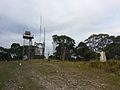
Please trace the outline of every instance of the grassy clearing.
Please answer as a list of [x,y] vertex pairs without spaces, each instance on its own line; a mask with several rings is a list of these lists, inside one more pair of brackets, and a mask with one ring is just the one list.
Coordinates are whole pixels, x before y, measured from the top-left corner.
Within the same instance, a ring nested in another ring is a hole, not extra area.
[[90,63],[91,67],[98,69],[104,70],[106,72],[118,75],[120,76],[120,62],[116,61],[112,61],[108,62],[102,62],[104,63],[96,62],[92,62]]
[[[120,86],[120,77],[118,73],[115,72],[118,72],[120,68],[119,67],[120,63],[119,62],[115,63],[109,62],[111,63],[107,63],[89,62],[79,62],[57,61],[36,60],[35,60],[31,60],[33,61],[24,61],[6,62],[0,62],[0,90],[82,90],[91,90],[89,89],[96,90],[119,90]],[[20,65],[19,67],[19,63],[22,63],[21,67]],[[111,70],[112,67],[112,72]]]

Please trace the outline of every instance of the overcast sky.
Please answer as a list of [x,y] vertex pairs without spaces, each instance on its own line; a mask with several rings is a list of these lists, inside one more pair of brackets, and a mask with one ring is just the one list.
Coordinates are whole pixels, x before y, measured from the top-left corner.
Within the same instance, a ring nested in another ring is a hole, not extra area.
[[78,43],[81,41],[83,41],[87,38],[92,34],[97,33],[106,33],[112,35],[116,35],[114,36],[120,35],[120,0],[0,0],[0,46],[6,47],[10,47],[10,45],[14,42],[20,43],[22,46],[23,38],[22,40],[22,35],[24,30],[30,30],[33,34],[35,37],[34,42],[39,40],[39,32],[40,16],[42,16],[42,26],[46,28],[46,52],[51,52],[52,50],[52,35],[56,34],[59,35],[63,35],[61,34],[67,35],[71,37]]

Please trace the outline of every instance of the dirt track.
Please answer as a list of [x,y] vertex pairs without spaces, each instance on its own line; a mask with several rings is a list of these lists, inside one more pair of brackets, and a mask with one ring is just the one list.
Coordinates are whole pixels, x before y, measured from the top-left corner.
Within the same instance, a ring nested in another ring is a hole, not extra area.
[[[37,62],[39,61],[33,62],[25,62],[27,61],[21,63],[23,64],[20,66],[19,67],[19,62],[15,63],[12,63],[13,66],[14,64],[16,68],[9,73],[13,75],[13,77],[8,80],[5,81],[5,80],[2,81],[4,88],[3,86],[2,90],[119,90],[120,86],[120,82],[114,82],[112,85],[110,78],[114,78],[114,80],[117,80],[114,75],[112,75],[98,71],[97,72],[93,70],[86,68],[82,68],[84,67],[80,65],[75,63],[64,62],[65,64],[60,63],[62,62]],[[108,75],[108,77],[105,76]]]

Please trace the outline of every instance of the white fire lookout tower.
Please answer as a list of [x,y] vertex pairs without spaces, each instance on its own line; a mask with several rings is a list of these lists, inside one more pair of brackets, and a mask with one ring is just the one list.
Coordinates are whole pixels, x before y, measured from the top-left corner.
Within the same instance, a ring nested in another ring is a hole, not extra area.
[[[32,43],[32,39],[34,39],[34,37],[32,36],[30,31],[25,31],[23,35],[23,40],[24,38],[23,45],[23,59],[31,59],[31,51]],[[27,52],[26,50],[27,48]]]

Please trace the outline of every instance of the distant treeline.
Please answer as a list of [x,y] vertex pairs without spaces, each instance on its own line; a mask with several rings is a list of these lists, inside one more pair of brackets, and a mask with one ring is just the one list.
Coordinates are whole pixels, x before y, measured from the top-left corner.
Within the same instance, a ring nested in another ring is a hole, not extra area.
[[116,36],[110,36],[107,34],[94,34],[92,35],[82,42],[80,42],[76,47],[75,44],[75,40],[68,36],[64,35],[59,36],[57,35],[53,35],[53,43],[55,47],[55,50],[53,55],[49,56],[50,59],[69,60],[83,60],[87,61],[92,60],[98,60],[100,56],[100,51],[105,51],[106,53],[107,59],[110,60],[110,59],[113,60],[120,60],[120,36],[114,37]]
[[[92,60],[98,60],[100,56],[99,52],[101,51],[105,51],[106,55],[108,60],[120,60],[120,36],[111,36],[107,34],[94,34],[92,35],[82,42],[81,42],[76,46],[75,44],[75,40],[68,36],[64,35],[59,35],[61,36],[55,35],[52,36],[53,40],[53,44],[55,49],[53,55],[51,55],[50,54],[49,59],[66,60],[83,60],[87,61]],[[23,47],[18,43],[13,43],[11,46],[11,48],[7,49],[3,47],[0,47],[0,60],[18,60],[22,59],[22,55]]]

